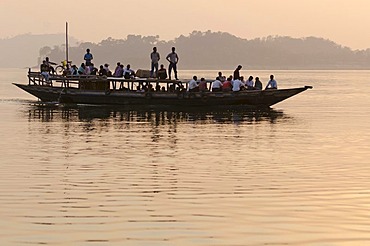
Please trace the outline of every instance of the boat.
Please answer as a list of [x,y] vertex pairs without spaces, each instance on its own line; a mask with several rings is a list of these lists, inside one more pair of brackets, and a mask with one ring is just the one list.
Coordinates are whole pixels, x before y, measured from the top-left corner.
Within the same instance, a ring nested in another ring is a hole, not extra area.
[[[243,90],[236,92],[229,91],[219,92],[208,91],[202,92],[191,92],[187,91],[188,84],[187,81],[177,80],[163,80],[148,78],[139,78],[129,79],[91,75],[77,76],[71,76],[51,75],[47,81],[40,72],[34,72],[29,69],[28,74],[28,84],[13,83],[13,84],[36,97],[42,102],[47,103],[83,104],[102,105],[134,105],[180,107],[223,107],[240,106],[248,108],[268,108],[273,105],[304,91],[308,89],[312,89],[312,86],[305,86],[296,88],[280,89],[258,90]],[[139,85],[152,85],[154,89],[158,83],[164,91],[139,91],[135,88]],[[207,81],[210,86],[211,81]],[[175,88],[184,88],[181,90]]]

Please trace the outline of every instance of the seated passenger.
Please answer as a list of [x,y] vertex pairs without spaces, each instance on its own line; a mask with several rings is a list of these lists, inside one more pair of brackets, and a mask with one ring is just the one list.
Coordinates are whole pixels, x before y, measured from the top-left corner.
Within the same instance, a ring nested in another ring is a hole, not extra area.
[[112,75],[112,73],[109,68],[109,64],[105,63],[107,64],[104,64],[104,68],[103,66],[104,70],[106,70],[106,76],[111,77]]
[[260,80],[259,81],[259,77],[256,77],[255,79],[255,83],[254,88],[257,90],[262,90],[262,84]]
[[155,88],[155,89],[158,93],[161,89],[161,87],[159,83],[160,82],[157,82]]
[[206,80],[203,78],[201,78],[201,79],[198,86],[199,87],[199,91],[203,92],[208,91],[207,84]]
[[84,63],[81,63],[81,65],[78,69],[78,74],[81,75],[86,75],[86,67]]
[[240,89],[244,88],[244,84],[240,81],[242,80],[237,79],[233,81],[233,84],[232,91],[236,92],[242,90]]
[[222,89],[222,91],[231,91],[232,87],[232,82],[231,84],[232,78],[233,77],[229,77],[223,84]]
[[216,80],[213,82],[212,83],[211,87],[213,92],[217,92],[222,91],[222,87],[223,85],[221,81],[220,82],[219,77],[216,77]]
[[57,65],[57,63],[53,62],[52,63],[49,59],[49,57],[46,57],[45,59],[46,63],[49,68],[49,73],[52,72],[50,73],[55,74],[55,70],[53,66],[51,65]]
[[165,69],[163,63],[162,65],[161,63],[160,68],[158,71],[158,75],[157,73],[158,79],[166,79],[167,77],[167,70]]
[[139,84],[136,88],[136,92],[141,92],[141,86]]
[[67,76],[71,75],[71,69],[68,63],[66,66],[66,68],[62,73],[63,76]]
[[250,90],[254,89],[254,87],[253,76],[250,76],[246,82],[246,86],[248,90]]
[[90,75],[97,75],[98,70],[94,65],[92,62],[89,67],[90,69]]
[[41,74],[45,79],[47,81],[49,80],[50,74],[49,75],[50,69],[46,61],[47,60],[43,60],[43,62],[40,66],[40,70]]
[[188,91],[191,92],[198,92],[199,90],[197,79],[197,76],[193,76],[193,78],[190,82],[189,80],[188,89]]
[[218,80],[221,82],[222,82],[226,81],[226,77],[222,75],[222,72],[218,72],[218,77],[215,79]]
[[102,66],[104,65],[100,65],[100,68],[98,72],[99,76],[107,76],[107,70]]
[[163,86],[162,85],[161,91],[164,92],[166,91],[166,88]]
[[113,74],[113,77],[123,77],[123,65],[120,64],[120,62],[117,62],[117,68],[116,66],[115,70]]
[[78,75],[78,69],[76,65],[72,65],[70,69],[70,75],[74,76]]
[[123,71],[123,75],[125,79],[133,79],[135,76],[135,71],[130,68],[130,64],[128,64],[126,68]]
[[266,86],[265,90],[266,89],[277,89],[277,83],[275,79],[274,80],[274,75],[270,75],[270,80]]

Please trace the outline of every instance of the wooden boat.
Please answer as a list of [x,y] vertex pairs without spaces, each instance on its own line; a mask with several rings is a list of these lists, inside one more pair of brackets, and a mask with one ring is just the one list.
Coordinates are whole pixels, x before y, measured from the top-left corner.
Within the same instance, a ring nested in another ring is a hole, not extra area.
[[[33,95],[43,102],[50,102],[80,104],[109,105],[141,105],[164,106],[172,107],[176,106],[191,107],[196,106],[217,107],[221,106],[226,107],[237,105],[250,108],[266,108],[313,87],[307,86],[297,88],[265,90],[244,90],[237,92],[186,92],[187,82],[183,81],[148,79],[129,79],[109,77],[91,76],[51,76],[48,81],[38,72],[28,72],[29,84],[23,84],[14,83],[14,85]],[[142,92],[136,90],[136,86],[152,84],[154,88],[157,83],[162,87],[165,87],[165,91],[156,91]],[[174,89],[182,84],[184,88],[182,91]]]

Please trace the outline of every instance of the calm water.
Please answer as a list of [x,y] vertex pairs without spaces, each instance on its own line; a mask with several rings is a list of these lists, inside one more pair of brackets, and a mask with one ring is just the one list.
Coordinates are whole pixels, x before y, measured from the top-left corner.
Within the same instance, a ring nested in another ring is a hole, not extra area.
[[[190,112],[172,111],[156,111],[146,112],[139,109],[109,108],[86,106],[75,107],[55,106],[42,107],[34,105],[36,99],[10,84],[13,82],[27,82],[25,69],[2,69],[0,75],[0,156],[0,245],[279,245],[370,245],[370,71],[274,71],[280,88],[311,85],[315,88],[274,106],[270,112],[251,112],[240,110],[221,112],[194,111]],[[195,71],[198,77],[215,78],[217,71]],[[250,71],[256,76],[260,76],[265,85],[270,71]],[[185,71],[180,75],[189,78],[193,72]]]

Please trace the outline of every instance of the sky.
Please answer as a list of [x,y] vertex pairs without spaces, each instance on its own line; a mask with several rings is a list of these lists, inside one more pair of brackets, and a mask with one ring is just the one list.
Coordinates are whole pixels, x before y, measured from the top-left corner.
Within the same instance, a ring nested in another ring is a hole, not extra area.
[[8,38],[27,33],[38,34],[46,34],[65,33],[65,22],[69,22],[69,35],[83,41],[96,43],[109,37],[121,39],[130,34],[147,36],[152,35],[159,35],[161,40],[171,40],[181,35],[187,35],[193,31],[219,31],[226,32],[242,38],[250,39],[264,37],[271,35],[288,36],[299,38],[313,36],[329,39],[341,45],[356,49],[365,49],[370,48],[370,32],[367,27],[370,22],[370,0],[129,0],[60,0],[0,0],[0,38]]

